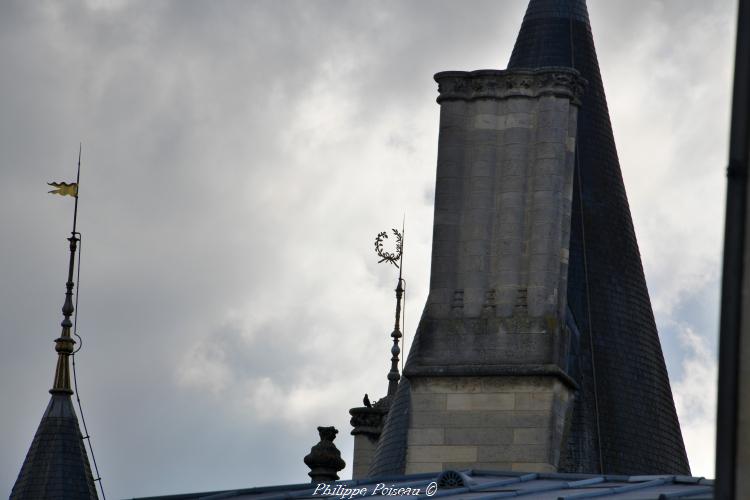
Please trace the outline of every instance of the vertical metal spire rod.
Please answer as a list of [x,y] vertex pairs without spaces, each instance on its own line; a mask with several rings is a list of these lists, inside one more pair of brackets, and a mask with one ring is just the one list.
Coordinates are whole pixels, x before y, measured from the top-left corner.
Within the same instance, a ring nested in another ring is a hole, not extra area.
[[391,253],[384,251],[382,243],[384,239],[388,238],[387,232],[382,232],[377,235],[375,242],[376,253],[382,258],[379,262],[388,262],[399,268],[399,273],[397,286],[395,290],[396,294],[396,307],[394,328],[391,334],[393,341],[393,345],[391,349],[391,367],[387,377],[389,382],[387,396],[391,396],[395,394],[401,376],[398,369],[400,351],[399,340],[404,336],[400,330],[401,308],[401,301],[403,297],[404,291],[402,275],[403,257],[404,229],[404,223],[400,234],[397,229],[391,229],[396,238],[396,253]]
[[399,274],[397,286],[395,290],[396,296],[396,306],[394,330],[391,334],[393,341],[393,345],[391,349],[392,358],[391,359],[391,368],[387,376],[389,383],[387,395],[390,396],[395,394],[400,378],[399,367],[398,369],[400,351],[399,342],[403,335],[400,329],[401,307],[401,301],[404,293],[402,274],[403,252],[401,252],[399,263]]
[[73,353],[75,342],[71,336],[72,323],[70,318],[74,311],[73,300],[75,253],[79,239],[76,232],[78,197],[78,189],[80,177],[81,151],[81,146],[79,143],[79,152],[77,173],[73,227],[69,240],[69,249],[70,253],[68,275],[66,286],[65,300],[62,308],[63,318],[61,323],[62,331],[60,336],[55,341],[55,348],[58,356],[53,385],[49,392],[53,394],[72,394],[69,363],[69,356]]

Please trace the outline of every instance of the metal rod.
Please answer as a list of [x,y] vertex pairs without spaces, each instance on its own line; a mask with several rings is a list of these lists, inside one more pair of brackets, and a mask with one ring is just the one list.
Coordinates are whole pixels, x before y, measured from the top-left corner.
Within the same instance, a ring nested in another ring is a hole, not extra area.
[[80,175],[81,157],[82,143],[79,143],[79,154],[77,168],[76,186],[75,197],[74,211],[73,226],[72,232],[74,237],[76,232],[77,214],[78,202],[78,195],[80,184]]

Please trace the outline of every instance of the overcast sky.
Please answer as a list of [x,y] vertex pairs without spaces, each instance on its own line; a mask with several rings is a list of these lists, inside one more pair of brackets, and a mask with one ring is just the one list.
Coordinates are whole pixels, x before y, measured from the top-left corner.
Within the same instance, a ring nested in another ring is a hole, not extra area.
[[[73,200],[46,194],[49,180],[74,180],[79,140],[83,142],[79,228],[83,234],[79,329],[85,343],[77,358],[80,393],[107,496],[117,498],[309,481],[302,458],[318,440],[316,425],[334,425],[340,430],[336,443],[348,465],[341,477],[350,477],[352,452],[348,408],[360,405],[364,392],[377,399],[387,390],[395,270],[377,262],[372,243],[377,232],[398,226],[406,212],[406,343],[411,341],[428,286],[439,109],[432,75],[441,70],[505,69],[527,1],[160,1],[0,2],[0,219],[5,234],[0,240],[0,395],[0,494],[9,493],[48,400],[56,356],[53,341],[59,333]],[[734,0],[589,1],[589,11],[626,187],[693,475],[712,477],[719,285],[735,15]]]

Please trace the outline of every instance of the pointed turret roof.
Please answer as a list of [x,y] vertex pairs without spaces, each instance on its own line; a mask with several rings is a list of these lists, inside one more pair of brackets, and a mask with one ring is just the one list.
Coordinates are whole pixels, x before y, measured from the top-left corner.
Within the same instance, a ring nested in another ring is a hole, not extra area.
[[71,398],[72,394],[69,365],[69,357],[73,355],[75,342],[71,336],[72,323],[70,318],[74,310],[72,298],[74,257],[78,241],[74,225],[73,235],[68,239],[70,243],[70,258],[66,296],[63,307],[62,334],[55,340],[58,357],[50,401],[40,423],[10,496],[12,500],[30,499],[67,500],[94,500],[98,499],[94,481],[78,421]]
[[[580,336],[574,371],[584,393],[578,401],[562,470],[631,474],[655,473],[688,474],[689,468],[644,275],[615,145],[585,1],[581,0],[531,0],[508,65],[509,69],[563,66],[576,68],[588,82],[578,114],[577,145],[568,284],[568,304]],[[599,450],[597,458],[583,451],[593,445]]]
[[91,470],[79,426],[70,395],[57,393],[52,395],[47,408],[42,418],[17,480],[10,495],[10,499],[96,499],[97,495]]

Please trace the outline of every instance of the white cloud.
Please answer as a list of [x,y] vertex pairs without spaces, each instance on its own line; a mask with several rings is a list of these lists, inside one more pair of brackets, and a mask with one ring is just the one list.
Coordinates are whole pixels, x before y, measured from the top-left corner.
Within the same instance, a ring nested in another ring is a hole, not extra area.
[[676,409],[679,417],[693,475],[713,478],[715,467],[715,426],[717,395],[717,360],[705,337],[700,336],[687,326],[680,325],[679,339],[684,349],[684,357],[682,363],[684,375],[672,385]]

